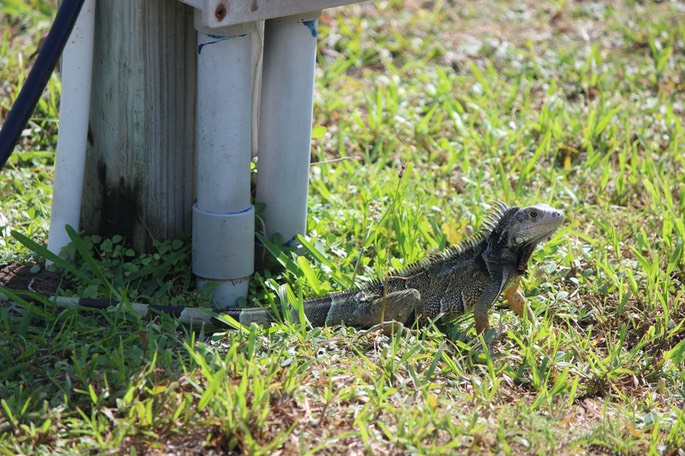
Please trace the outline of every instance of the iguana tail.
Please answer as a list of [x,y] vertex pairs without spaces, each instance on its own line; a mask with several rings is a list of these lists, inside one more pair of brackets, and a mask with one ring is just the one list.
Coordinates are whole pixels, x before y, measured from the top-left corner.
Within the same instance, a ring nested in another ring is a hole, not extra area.
[[[272,308],[260,307],[251,307],[253,308],[231,309],[222,310],[221,313],[226,314],[233,318],[244,326],[249,326],[253,323],[262,326],[266,326],[279,320]],[[334,301],[330,296],[326,296],[319,299],[305,301],[303,305],[306,316],[311,325],[316,327],[323,326],[328,323],[327,318]],[[291,321],[297,322],[299,318],[298,313],[294,308],[290,308],[290,315]]]
[[[312,326],[337,325],[344,324],[357,327],[369,327],[382,321],[394,321],[405,323],[416,308],[420,300],[420,294],[415,289],[392,292],[379,298],[368,297],[364,292],[355,290],[332,294],[316,299],[305,301],[303,306],[305,315]],[[229,309],[167,306],[142,303],[121,303],[115,300],[111,300],[53,296],[40,299],[48,299],[60,308],[77,308],[108,309],[120,306],[132,309],[135,313],[144,318],[159,314],[167,314],[176,318],[182,323],[220,326],[225,322],[213,317],[217,314],[227,315],[246,326],[254,323],[267,326],[279,320],[272,309],[259,307],[238,309]],[[15,294],[5,288],[0,294],[0,302],[22,299],[30,300],[35,299],[19,293]],[[291,309],[290,313],[291,321],[299,321],[298,311]]]
[[[360,328],[369,327],[385,321],[396,321],[402,323],[408,322],[413,315],[420,302],[420,293],[414,289],[408,289],[392,292],[380,297],[368,297],[361,291],[350,291],[333,294],[319,298],[305,301],[303,305],[305,315],[311,326],[337,325],[344,324]],[[260,325],[267,325],[278,320],[272,309],[264,308],[246,308],[242,309],[228,309],[222,313],[227,314],[243,325],[248,326],[253,323]],[[298,313],[295,309],[291,309],[290,314],[291,321],[297,322],[299,318]]]

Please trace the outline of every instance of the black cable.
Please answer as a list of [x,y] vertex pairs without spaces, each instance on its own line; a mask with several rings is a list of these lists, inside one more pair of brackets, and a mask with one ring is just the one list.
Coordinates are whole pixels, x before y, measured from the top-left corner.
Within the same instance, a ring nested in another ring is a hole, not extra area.
[[32,68],[25,82],[0,131],[0,168],[4,167],[11,154],[37,103],[63,50],[80,12],[82,6],[85,0],[63,0],[58,10],[53,24],[47,36]]

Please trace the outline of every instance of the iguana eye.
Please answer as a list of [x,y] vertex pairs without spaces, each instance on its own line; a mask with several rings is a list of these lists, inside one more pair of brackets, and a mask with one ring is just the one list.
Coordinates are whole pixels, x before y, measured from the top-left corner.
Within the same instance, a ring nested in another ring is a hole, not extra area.
[[530,213],[530,217],[533,218],[537,218],[538,214],[539,213],[535,210],[531,210]]

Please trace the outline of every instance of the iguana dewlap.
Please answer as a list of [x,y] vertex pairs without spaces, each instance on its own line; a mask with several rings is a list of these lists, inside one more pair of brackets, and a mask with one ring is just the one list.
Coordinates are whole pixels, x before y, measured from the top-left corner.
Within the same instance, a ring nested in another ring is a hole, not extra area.
[[[489,328],[487,311],[502,293],[520,318],[526,312],[530,321],[534,321],[534,315],[526,306],[524,297],[518,289],[521,276],[526,272],[529,258],[536,247],[551,237],[564,220],[563,211],[541,204],[520,208],[497,203],[477,237],[423,260],[399,272],[373,282],[361,288],[332,294],[303,302],[304,313],[313,326],[344,324],[357,327],[369,327],[384,322],[395,321],[407,325],[416,321],[422,323],[440,316],[448,319],[470,311],[474,313],[476,332],[481,333]],[[252,323],[267,324],[275,320],[272,310],[263,308],[232,309],[225,312],[246,326]],[[293,311],[293,319],[298,317]]]

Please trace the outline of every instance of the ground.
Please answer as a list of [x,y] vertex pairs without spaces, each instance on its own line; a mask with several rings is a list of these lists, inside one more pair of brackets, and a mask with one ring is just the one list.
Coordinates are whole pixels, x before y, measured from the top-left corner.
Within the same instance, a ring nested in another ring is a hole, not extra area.
[[55,293],[64,282],[60,275],[54,272],[48,271],[42,266],[35,264],[6,264],[0,270],[0,286],[7,287],[16,290],[25,290],[34,292],[39,294],[48,295]]

